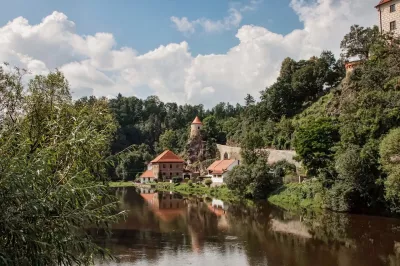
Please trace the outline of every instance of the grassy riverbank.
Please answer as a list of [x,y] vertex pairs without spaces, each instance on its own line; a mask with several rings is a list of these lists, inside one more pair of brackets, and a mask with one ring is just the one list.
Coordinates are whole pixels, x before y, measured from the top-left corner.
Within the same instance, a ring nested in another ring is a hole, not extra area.
[[205,195],[215,197],[224,201],[236,201],[240,199],[234,192],[230,190],[225,186],[212,187],[208,187],[202,184],[194,184],[190,185],[186,183],[179,184],[165,183],[157,183],[156,187],[158,190],[169,191],[177,192],[184,195],[190,195],[203,196]]
[[[323,209],[323,188],[319,182],[310,180],[302,183],[292,183],[284,185],[269,196],[268,201],[273,204],[288,210],[311,209]],[[193,184],[189,185],[188,183],[176,184],[165,182],[161,182],[159,183],[154,183],[156,189],[162,191],[170,191],[179,193],[185,195],[208,196],[217,198],[226,201],[238,201],[242,198],[233,191],[228,189],[225,185],[217,187],[209,187],[202,184]],[[121,181],[117,182],[109,182],[110,187],[137,187],[142,185],[129,181]]]
[[131,187],[135,186],[135,183],[131,181],[120,181],[116,182],[110,182],[109,185],[111,187]]
[[312,181],[311,180],[301,183],[293,183],[287,184],[283,186],[277,190],[270,196],[269,195],[268,201],[275,205],[282,207],[289,210],[298,209],[319,209],[323,208],[323,197],[324,191],[322,185],[317,181]]

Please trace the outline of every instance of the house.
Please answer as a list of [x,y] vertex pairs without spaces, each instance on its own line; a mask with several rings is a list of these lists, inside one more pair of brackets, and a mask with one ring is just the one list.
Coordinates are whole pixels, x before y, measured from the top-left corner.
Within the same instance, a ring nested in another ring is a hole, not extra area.
[[379,24],[381,32],[393,32],[396,34],[400,34],[400,30],[398,27],[398,23],[400,23],[400,0],[381,0],[375,8],[378,10],[379,18]]
[[238,160],[218,160],[213,163],[207,168],[207,172],[208,172],[207,176],[210,177],[214,184],[215,183],[222,183],[224,182],[224,178],[226,177],[228,172],[234,168],[235,166],[239,165],[240,161]]
[[148,170],[143,173],[140,177],[140,183],[147,183],[155,181],[168,181],[175,177],[179,177],[183,178],[186,176],[190,177],[190,173],[184,173],[184,160],[169,150],[167,150],[162,153],[152,160],[148,166]]

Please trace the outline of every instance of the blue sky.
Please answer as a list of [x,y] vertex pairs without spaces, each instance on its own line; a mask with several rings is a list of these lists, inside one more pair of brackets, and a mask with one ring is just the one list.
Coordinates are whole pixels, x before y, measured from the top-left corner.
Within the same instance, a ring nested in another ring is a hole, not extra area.
[[[144,1],[126,0],[113,1],[105,0],[90,0],[86,1],[78,0],[63,1],[59,0],[50,1],[44,0],[27,1],[23,0],[4,1],[0,13],[0,26],[5,24],[16,17],[21,16],[29,20],[30,24],[37,24],[46,16],[56,10],[66,14],[77,26],[77,32],[84,35],[93,34],[97,32],[112,32],[119,45],[132,47],[142,54],[157,47],[161,44],[165,44],[187,40],[190,44],[191,51],[195,54],[222,53],[238,43],[235,36],[236,29],[210,35],[200,33],[190,36],[186,36],[175,30],[170,19],[171,16],[181,17],[185,16],[194,20],[201,17],[217,20],[227,15],[228,8],[236,4],[247,5],[249,0],[236,1],[220,0],[175,0],[148,0]],[[265,0],[257,4],[257,10],[246,12],[240,25],[251,24],[267,27],[274,32],[286,34],[294,29],[303,27],[298,17],[289,6],[290,0]]]
[[331,50],[337,57],[340,53],[340,42],[352,24],[371,26],[377,23],[376,0],[240,0],[236,1],[220,0],[120,0],[116,1],[104,0],[22,0],[0,1],[0,62],[6,61],[13,65],[29,69],[31,76],[48,73],[56,68],[62,71],[68,80],[75,98],[87,95],[114,97],[119,93],[128,96],[146,97],[155,94],[162,100],[180,103],[201,104],[210,107],[220,102],[243,103],[243,99],[248,92],[257,98],[261,91],[276,81],[282,60],[287,57],[297,60],[318,56],[323,50]]

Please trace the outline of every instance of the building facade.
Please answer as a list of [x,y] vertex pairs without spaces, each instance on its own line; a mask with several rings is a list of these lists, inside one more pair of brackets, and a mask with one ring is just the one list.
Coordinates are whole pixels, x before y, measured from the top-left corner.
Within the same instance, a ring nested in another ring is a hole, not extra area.
[[218,160],[213,163],[207,168],[207,173],[208,171],[207,177],[210,177],[213,183],[220,184],[222,184],[228,173],[231,170],[236,166],[239,165],[240,161],[238,160]]
[[182,159],[171,151],[167,150],[152,160],[148,166],[148,170],[143,173],[140,177],[140,183],[148,183],[154,181],[167,181],[172,180],[173,177],[177,177],[184,178],[184,160]]
[[381,0],[376,7],[378,11],[379,21],[379,25],[381,32],[393,32],[398,35],[400,34],[400,0]]

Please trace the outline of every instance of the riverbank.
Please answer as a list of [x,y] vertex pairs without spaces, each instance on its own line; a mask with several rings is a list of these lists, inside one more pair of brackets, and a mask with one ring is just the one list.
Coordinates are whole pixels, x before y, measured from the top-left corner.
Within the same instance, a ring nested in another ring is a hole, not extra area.
[[284,185],[273,193],[268,197],[268,201],[273,204],[288,210],[309,209],[323,209],[323,196],[324,190],[321,183],[316,181],[309,180],[302,183],[292,183]]
[[[271,203],[287,210],[314,209],[323,209],[321,188],[317,183],[305,182],[300,184],[296,183],[287,184],[283,186],[270,195],[267,200]],[[114,188],[123,187],[136,187],[141,188],[145,187],[148,188],[152,187],[160,191],[170,191],[179,193],[183,195],[207,196],[219,198],[219,199],[230,202],[243,200],[243,198],[232,190],[228,189],[225,185],[212,187],[209,187],[202,184],[189,184],[187,183],[175,184],[167,182],[162,182],[151,184],[140,184],[129,181],[121,181],[117,182],[110,182],[109,186]]]
[[196,184],[180,183],[182,184],[164,183],[161,182],[156,184],[156,189],[162,191],[170,191],[179,193],[183,195],[207,196],[214,197],[224,201],[229,201],[231,202],[240,200],[240,197],[230,190],[224,185],[221,186],[209,187],[202,184]]
[[109,186],[112,187],[132,187],[136,186],[134,182],[130,181],[120,181],[116,182],[109,182]]

